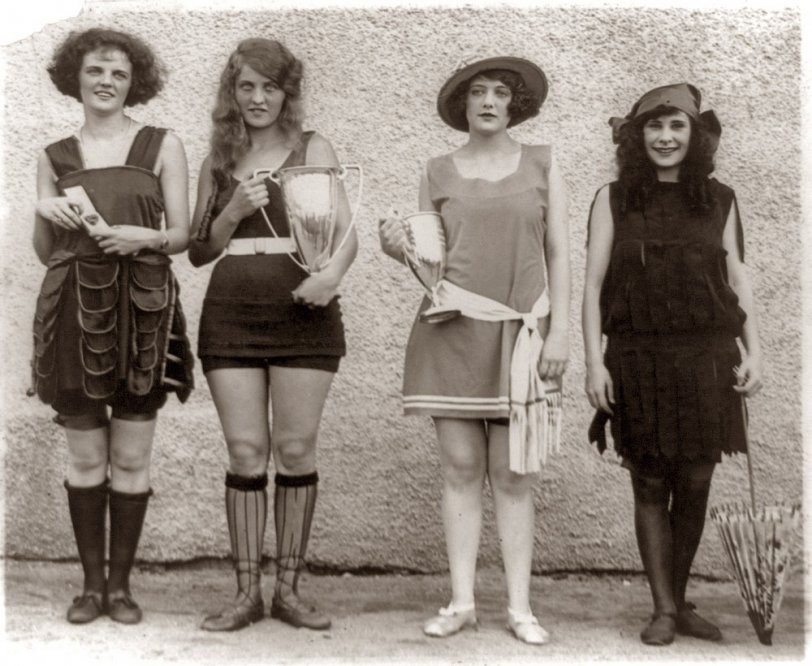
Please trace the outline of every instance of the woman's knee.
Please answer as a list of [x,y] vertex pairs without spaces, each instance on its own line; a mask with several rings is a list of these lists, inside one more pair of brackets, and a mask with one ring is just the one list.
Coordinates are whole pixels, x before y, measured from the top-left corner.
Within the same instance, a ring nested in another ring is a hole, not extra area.
[[472,455],[445,455],[442,464],[443,477],[446,483],[452,486],[464,487],[475,485],[481,485],[484,481],[486,469],[486,465],[484,456]]
[[671,485],[666,477],[644,475],[636,472],[632,472],[631,477],[634,496],[636,504],[652,505],[650,504],[668,505],[670,499],[671,489]]
[[513,495],[518,497],[523,496],[532,491],[532,486],[536,476],[535,474],[518,474],[512,471],[507,467],[500,466],[488,470],[488,477],[492,490],[501,494]]
[[261,438],[243,437],[228,437],[227,443],[230,465],[232,473],[242,476],[254,476],[263,474],[267,468],[268,454],[268,442]]
[[288,434],[277,435],[273,438],[274,456],[276,463],[286,470],[292,473],[305,473],[313,471],[315,460],[315,453],[317,437],[316,432],[310,433]]
[[142,472],[149,468],[151,455],[151,447],[140,447],[130,446],[128,447],[115,447],[111,449],[110,456],[110,464],[114,471],[124,472],[132,474]]

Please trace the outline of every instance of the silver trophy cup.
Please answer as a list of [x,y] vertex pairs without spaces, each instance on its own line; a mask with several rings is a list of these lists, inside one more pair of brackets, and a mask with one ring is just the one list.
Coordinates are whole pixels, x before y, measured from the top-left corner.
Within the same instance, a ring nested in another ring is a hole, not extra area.
[[[314,273],[323,269],[343,245],[352,230],[361,197],[363,177],[362,167],[356,165],[336,166],[302,166],[283,168],[273,172],[258,169],[254,174],[267,176],[280,187],[292,236],[300,258],[290,256],[298,265],[309,273]],[[359,182],[355,207],[347,231],[339,244],[335,247],[334,240],[341,192],[341,183],[350,169],[358,170]]]
[[438,212],[415,212],[403,218],[403,224],[406,235],[407,243],[404,253],[406,263],[429,294],[432,306],[420,314],[420,320],[429,323],[436,323],[452,319],[460,314],[458,310],[442,309],[436,295],[435,289],[444,276],[447,262],[446,241],[442,218]]

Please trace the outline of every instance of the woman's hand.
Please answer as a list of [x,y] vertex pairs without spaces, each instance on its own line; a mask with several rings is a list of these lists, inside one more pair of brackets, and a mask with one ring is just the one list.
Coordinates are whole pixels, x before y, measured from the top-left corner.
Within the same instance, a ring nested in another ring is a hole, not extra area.
[[83,224],[81,218],[82,208],[79,202],[66,196],[45,197],[38,201],[36,205],[36,212],[43,218],[62,228],[73,231],[79,230],[83,228]]
[[735,391],[742,393],[749,398],[756,394],[762,386],[762,365],[760,357],[756,355],[747,355],[739,366],[734,369],[736,378],[736,383],[733,387]]
[[242,181],[236,188],[225,210],[231,217],[234,222],[238,222],[269,203],[269,196],[264,176],[256,176],[249,179]]
[[539,374],[543,380],[548,380],[560,377],[565,372],[568,361],[568,339],[566,334],[562,332],[549,332],[544,342],[539,363]]
[[115,225],[107,228],[94,229],[92,236],[97,242],[105,254],[132,255],[146,248],[154,249],[160,244],[161,236],[160,232],[147,228],[131,225]]
[[381,247],[386,254],[402,261],[404,255],[404,251],[408,245],[408,241],[402,220],[395,209],[390,208],[385,217],[379,218],[379,236]]
[[614,394],[613,383],[609,372],[603,363],[599,363],[594,365],[588,365],[587,370],[585,384],[585,389],[591,406],[596,409],[599,409],[609,414],[613,414],[611,405],[615,403]]
[[314,273],[301,282],[299,286],[292,292],[294,302],[312,307],[323,307],[329,304],[337,293],[339,281],[326,271]]

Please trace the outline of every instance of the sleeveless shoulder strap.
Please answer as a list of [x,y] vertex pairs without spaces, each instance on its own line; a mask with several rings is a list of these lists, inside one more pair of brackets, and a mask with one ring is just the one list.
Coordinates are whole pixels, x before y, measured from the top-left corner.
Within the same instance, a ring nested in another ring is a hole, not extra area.
[[77,139],[72,136],[48,145],[45,149],[56,177],[60,178],[69,173],[83,169],[84,167]]
[[290,157],[286,161],[288,166],[302,166],[306,164],[307,148],[311,139],[315,133],[315,131],[304,131],[301,135],[299,140],[292,150]]
[[131,147],[125,164],[129,166],[135,166],[143,168],[149,171],[153,171],[159,154],[163,139],[168,129],[149,126],[145,126],[138,131]]
[[710,190],[717,201],[721,209],[723,230],[732,209],[735,216],[737,248],[739,252],[739,257],[742,262],[744,261],[744,234],[737,198],[733,189],[714,178],[709,178],[709,184]]

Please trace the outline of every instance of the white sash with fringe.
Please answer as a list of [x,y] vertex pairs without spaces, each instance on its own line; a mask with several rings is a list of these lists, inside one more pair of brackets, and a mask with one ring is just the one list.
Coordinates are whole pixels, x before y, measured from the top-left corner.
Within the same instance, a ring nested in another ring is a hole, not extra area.
[[562,398],[558,384],[546,382],[539,376],[538,365],[544,341],[538,331],[538,319],[550,313],[550,302],[546,287],[528,313],[520,313],[499,302],[464,289],[443,279],[431,291],[432,301],[439,304],[429,308],[423,314],[432,314],[457,309],[463,316],[484,321],[500,321],[521,320],[523,324],[518,333],[511,358],[510,379],[509,460],[510,470],[520,474],[539,472],[549,453],[560,451]]

